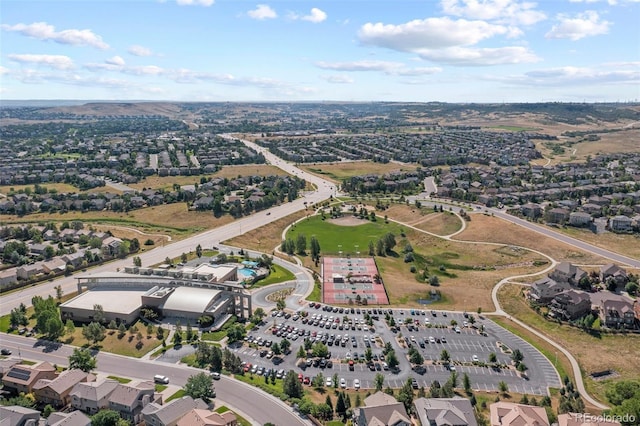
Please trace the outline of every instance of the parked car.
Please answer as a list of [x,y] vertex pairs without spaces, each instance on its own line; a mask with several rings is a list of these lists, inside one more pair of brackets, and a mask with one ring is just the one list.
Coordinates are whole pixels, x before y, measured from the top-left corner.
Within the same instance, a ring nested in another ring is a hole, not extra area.
[[7,356],[12,354],[11,350],[4,348],[0,350],[0,354],[2,355],[6,355]]
[[360,388],[360,383],[359,379],[355,379],[353,383],[354,389],[359,390]]
[[216,380],[220,380],[221,376],[219,372],[212,372],[211,375],[212,379]]

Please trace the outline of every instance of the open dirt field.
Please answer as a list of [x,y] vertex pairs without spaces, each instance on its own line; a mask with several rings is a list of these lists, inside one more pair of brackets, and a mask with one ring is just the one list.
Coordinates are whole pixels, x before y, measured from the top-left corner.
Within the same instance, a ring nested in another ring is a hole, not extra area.
[[403,171],[414,170],[419,166],[415,164],[378,163],[367,161],[356,161],[354,162],[328,163],[321,163],[305,165],[301,165],[300,168],[308,172],[337,183],[341,183],[343,179],[356,176],[374,173],[377,174],[382,174],[394,171]]
[[344,216],[339,218],[331,219],[327,220],[327,222],[338,225],[343,226],[357,226],[366,224],[371,222],[367,221],[369,220],[362,219],[352,216]]
[[303,210],[271,223],[252,231],[225,241],[222,243],[242,248],[246,248],[251,250],[255,250],[270,254],[282,241],[282,232],[287,226],[311,212]]
[[579,264],[605,264],[610,262],[598,256],[581,251],[571,246],[556,240],[528,230],[514,224],[508,223],[500,219],[482,214],[473,214],[464,231],[456,236],[457,240],[493,242],[520,246],[540,251],[559,261],[567,261]]
[[382,212],[390,218],[407,224],[422,230],[443,236],[449,235],[461,229],[462,224],[459,218],[450,212],[434,212],[433,209],[425,208],[418,209],[413,206],[409,206],[402,204],[393,204],[386,210]]
[[640,259],[640,238],[638,235],[618,234],[608,232],[601,234],[595,234],[589,230],[570,227],[560,229],[559,231],[575,238],[589,243],[593,245],[619,253],[628,256]]
[[[637,349],[640,345],[640,336],[636,335],[609,334],[591,335],[578,329],[546,320],[532,310],[521,295],[522,287],[514,285],[506,285],[499,291],[499,299],[504,310],[515,317],[542,332],[557,342],[562,344],[578,361],[585,376],[585,381],[589,390],[594,392],[595,396],[604,401],[604,392],[606,385],[612,381],[627,379],[638,378],[638,367],[640,363],[640,353]],[[607,370],[608,368],[614,370],[620,375],[616,378],[606,381],[596,381],[586,376],[594,372]]]
[[[54,189],[60,193],[69,193],[73,192],[77,193],[81,192],[78,188],[72,185],[64,183],[44,183],[38,185],[49,190]],[[0,194],[7,195],[11,191],[19,191],[28,188],[33,191],[35,185],[31,184],[25,185],[10,185],[0,186]]]

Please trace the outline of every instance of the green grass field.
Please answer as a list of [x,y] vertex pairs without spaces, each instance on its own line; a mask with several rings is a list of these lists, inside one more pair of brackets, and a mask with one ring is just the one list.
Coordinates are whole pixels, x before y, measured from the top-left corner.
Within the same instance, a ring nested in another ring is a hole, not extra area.
[[296,279],[295,278],[295,275],[288,270],[278,265],[274,264],[272,266],[272,270],[268,277],[257,281],[257,282],[252,285],[252,288],[257,288],[272,284],[280,283]]
[[181,389],[177,391],[172,395],[170,396],[165,400],[165,403],[167,403],[173,400],[182,398],[182,397],[186,395],[185,391],[182,389]]
[[109,379],[115,380],[122,384],[125,384],[131,382],[131,379],[116,376],[111,375],[106,377]]
[[400,238],[401,226],[394,223],[385,224],[383,220],[367,223],[355,226],[342,226],[323,221],[321,216],[312,216],[292,226],[287,234],[287,238],[291,238],[295,241],[298,235],[302,234],[306,236],[308,246],[312,236],[316,236],[320,245],[322,255],[333,254],[337,255],[341,251],[345,254],[349,253],[354,254],[358,251],[365,256],[368,252],[369,241],[375,242],[383,236],[391,231],[395,236],[397,242]]
[[[236,413],[235,414],[239,425],[244,426],[251,426],[251,423],[241,416]],[[218,407],[214,410],[214,411],[221,414],[231,410],[227,407],[223,405]]]

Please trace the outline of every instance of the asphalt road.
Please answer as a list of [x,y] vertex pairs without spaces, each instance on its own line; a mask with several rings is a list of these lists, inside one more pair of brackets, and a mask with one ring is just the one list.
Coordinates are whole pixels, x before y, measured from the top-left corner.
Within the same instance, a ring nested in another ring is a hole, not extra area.
[[[223,376],[220,381],[215,381],[216,395],[216,405],[226,404],[236,407],[253,420],[252,423],[261,425],[268,422],[280,425],[310,425],[308,421],[299,417],[286,404],[248,384]],[[105,353],[97,353],[97,371],[105,374],[142,380],[151,380],[156,373],[168,376],[172,385],[183,386],[191,375],[203,371],[193,368],[131,358]],[[22,357],[32,360],[43,361],[63,365],[68,365],[68,356],[73,352],[73,347],[68,345],[54,344],[47,342],[40,342],[36,339],[12,335],[2,335],[3,346],[11,349],[16,356],[19,352]]]

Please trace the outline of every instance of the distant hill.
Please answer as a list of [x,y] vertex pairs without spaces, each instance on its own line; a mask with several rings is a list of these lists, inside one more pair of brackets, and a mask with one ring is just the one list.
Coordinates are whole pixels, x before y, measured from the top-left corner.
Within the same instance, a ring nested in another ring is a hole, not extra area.
[[142,116],[157,115],[170,117],[174,117],[182,111],[181,105],[177,103],[163,102],[92,102],[81,105],[65,106],[56,107],[48,109],[46,113],[55,113],[70,114],[84,116]]

